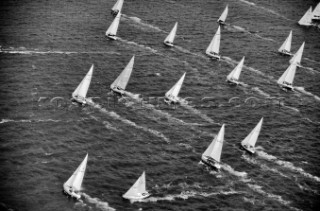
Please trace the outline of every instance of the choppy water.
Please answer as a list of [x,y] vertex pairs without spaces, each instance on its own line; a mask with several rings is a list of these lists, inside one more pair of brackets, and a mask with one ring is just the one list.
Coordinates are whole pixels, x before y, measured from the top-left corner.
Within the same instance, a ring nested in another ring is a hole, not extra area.
[[[229,210],[319,210],[320,172],[319,162],[320,148],[319,142],[320,64],[320,43],[319,28],[304,28],[295,24],[309,7],[316,5],[316,1],[287,0],[283,1],[241,0],[215,1],[210,0],[166,1],[145,0],[141,1],[125,0],[121,21],[118,33],[120,39],[115,42],[108,41],[103,34],[114,18],[109,14],[114,1],[91,0],[65,1],[24,0],[1,2],[0,15],[1,75],[0,122],[1,134],[0,207],[13,210]],[[296,51],[302,42],[306,41],[301,68],[297,70],[295,81],[296,92],[286,93],[277,88],[276,81],[288,66],[288,59],[275,53],[287,36],[293,30],[292,51]],[[200,157],[224,122],[226,126],[225,141],[222,154],[222,171],[218,173],[199,164]],[[86,175],[83,184],[83,200],[75,202],[62,194],[62,186],[80,163],[88,151],[89,157]],[[115,103],[107,88],[129,61],[134,53],[136,56],[133,73],[128,86],[128,96]],[[222,58],[220,62],[211,61],[203,54],[217,28],[216,21],[228,2],[229,6],[228,25],[222,29],[221,52]],[[79,107],[70,103],[71,94],[92,65],[96,66],[88,95],[94,102],[91,106]],[[153,196],[141,202],[130,204],[121,197],[145,169],[147,177],[147,187]],[[188,72],[180,96],[189,104],[169,108],[159,99],[180,77],[184,72]],[[239,143],[254,127],[263,116],[264,122],[257,145],[257,155],[251,156],[239,149]],[[243,56],[247,57],[241,77],[242,86],[231,87],[224,81],[227,75]],[[175,21],[179,22],[175,48],[165,48],[162,43]]]

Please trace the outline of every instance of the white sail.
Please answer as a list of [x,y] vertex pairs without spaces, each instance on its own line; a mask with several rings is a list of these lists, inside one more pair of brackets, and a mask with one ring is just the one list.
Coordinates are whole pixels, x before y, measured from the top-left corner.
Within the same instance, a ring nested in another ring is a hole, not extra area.
[[312,13],[312,19],[315,20],[320,20],[320,3],[318,3],[318,4],[315,8]]
[[301,19],[298,21],[299,25],[310,26],[312,22],[312,15],[313,17],[312,7],[310,7]]
[[84,101],[86,97],[91,81],[94,67],[94,65],[92,65],[90,69],[86,75],[76,89],[72,94],[72,97],[75,99],[80,99]]
[[263,118],[261,118],[261,119],[254,129],[251,132],[241,143],[242,145],[254,148],[256,143],[262,126],[263,120]]
[[116,13],[121,12],[124,1],[125,0],[117,0],[117,1],[113,7],[112,6],[112,11]]
[[226,20],[228,13],[228,4],[225,9],[218,20],[218,22],[220,22],[224,23]]
[[234,80],[238,81],[243,67],[245,57],[243,57],[241,61],[238,64],[233,70],[227,77],[228,80]]
[[115,17],[113,21],[109,27],[106,32],[106,36],[116,36],[120,21],[121,14],[119,11],[116,17]]
[[202,157],[206,157],[205,156],[213,158],[215,161],[220,162],[221,155],[224,138],[225,129],[225,125],[223,124],[218,134],[214,139],[206,150],[202,155]]
[[88,153],[82,162],[73,174],[66,182],[64,185],[68,186],[68,187],[73,189],[73,191],[80,191],[84,176],[86,168],[88,156]]
[[148,193],[146,189],[146,181],[145,172],[142,173],[142,174],[128,191],[124,194],[123,193],[123,198],[132,199],[138,199],[143,197],[144,196],[148,195]]
[[133,56],[127,65],[121,73],[116,79],[110,86],[111,89],[116,88],[121,88],[119,89],[125,90],[131,75],[133,69],[134,61],[135,56]]
[[291,30],[288,37],[287,37],[285,41],[278,50],[280,52],[290,52],[291,50],[292,34],[292,30]]
[[207,55],[208,54],[210,54],[214,53],[219,54],[220,43],[221,35],[220,31],[220,27],[219,25],[218,29],[215,34],[212,40],[206,50]]
[[290,85],[292,85],[294,80],[295,75],[297,66],[295,65],[297,64],[292,63],[286,70],[278,80],[277,83],[280,85],[285,84],[283,83]]
[[298,50],[290,60],[289,62],[292,63],[299,65],[300,65],[301,61],[304,48],[305,44],[305,42],[303,42],[303,43]]
[[174,41],[176,34],[178,24],[177,21],[169,34],[164,41],[166,43],[170,43],[171,45]]
[[186,71],[183,75],[175,85],[167,92],[166,92],[165,96],[169,98],[177,98],[179,93],[185,77],[186,73]]

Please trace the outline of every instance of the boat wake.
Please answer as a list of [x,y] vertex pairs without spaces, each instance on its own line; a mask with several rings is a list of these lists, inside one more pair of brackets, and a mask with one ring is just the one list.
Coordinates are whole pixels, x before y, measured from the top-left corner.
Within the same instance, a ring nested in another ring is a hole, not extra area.
[[136,42],[126,40],[119,37],[118,40],[129,45],[131,45],[141,48],[145,50],[147,50],[154,54],[161,55],[163,54],[161,54],[156,52],[158,51],[152,48],[151,47],[136,43]]
[[253,158],[248,156],[248,155],[243,154],[242,157],[244,160],[251,164],[258,165],[262,170],[266,171],[270,171],[274,173],[278,174],[283,177],[288,178],[290,178],[286,175],[285,175],[277,170],[278,169],[271,168],[266,165],[261,163]]
[[152,134],[155,136],[160,138],[164,140],[165,142],[170,143],[170,141],[165,135],[158,131],[148,128],[138,125],[136,123],[122,117],[120,115],[113,111],[108,111],[104,108],[98,104],[94,103],[95,102],[91,102],[87,104],[89,104],[100,111],[101,112],[108,115],[109,116],[126,124],[136,128]]
[[87,194],[83,193],[82,192],[82,196],[84,197],[84,202],[80,202],[82,201],[76,203],[75,206],[88,206],[89,210],[92,210],[92,207],[89,205],[94,205],[96,209],[104,211],[113,211],[117,210],[109,206],[108,202],[101,201],[99,198],[93,198]]
[[46,119],[23,119],[19,120],[7,119],[2,119],[0,122],[0,124],[9,123],[33,123],[50,122],[65,122],[69,123],[67,122],[84,121],[89,120],[89,118],[81,118],[83,119],[73,120],[75,119],[67,120],[62,120]]
[[234,29],[237,31],[246,33],[250,35],[251,36],[256,37],[263,40],[275,42],[277,42],[271,38],[267,38],[262,36],[257,33],[250,31],[249,31],[246,29],[240,26],[233,25],[229,25],[225,28],[230,31],[234,31]]
[[304,87],[294,87],[294,89],[306,95],[313,97],[316,101],[320,102],[320,97],[318,96],[313,94],[313,93],[306,91]]
[[310,67],[300,66],[301,68],[309,71],[313,74],[320,74],[320,72]]
[[180,103],[181,106],[190,111],[199,116],[203,119],[207,121],[212,124],[221,125],[221,124],[216,122],[209,117],[205,114],[204,114],[200,111],[196,109],[191,106],[188,105],[187,102],[186,103],[183,99]]
[[126,20],[124,21],[129,21],[134,22],[134,23],[139,25],[141,29],[145,30],[147,29],[151,29],[153,31],[168,33],[168,32],[163,31],[163,30],[156,26],[146,23],[142,22],[142,20],[140,18],[136,17],[130,17],[124,14],[122,14],[122,19]]
[[271,97],[270,94],[267,93],[262,90],[258,87],[253,87],[252,90],[257,92],[259,94],[264,97],[269,98]]
[[226,171],[235,176],[245,178],[243,177],[247,177],[247,173],[245,172],[240,172],[235,170],[230,166],[227,164],[223,163],[221,166],[222,169]]
[[294,166],[291,162],[279,160],[277,157],[268,154],[263,151],[258,151],[256,152],[258,156],[269,161],[271,161],[279,165],[288,169],[296,172],[301,174],[302,175],[306,177],[314,180],[318,182],[320,182],[320,178],[316,176],[314,176],[304,171],[302,168]]

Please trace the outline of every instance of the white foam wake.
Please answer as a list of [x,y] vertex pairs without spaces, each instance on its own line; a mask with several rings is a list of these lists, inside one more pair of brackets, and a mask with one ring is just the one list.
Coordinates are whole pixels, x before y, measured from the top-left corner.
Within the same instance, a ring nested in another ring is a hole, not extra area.
[[260,151],[256,151],[257,155],[260,157],[269,161],[271,161],[281,166],[291,170],[297,172],[306,177],[314,180],[318,182],[320,182],[320,178],[316,176],[310,174],[304,171],[302,168],[294,166],[291,162],[279,160],[278,158],[272,155],[267,154],[266,152],[262,151],[258,150]]
[[104,108],[98,104],[97,104],[93,102],[89,102],[87,103],[95,108],[101,110],[99,111],[107,115],[122,122],[136,128],[152,134],[164,140],[165,142],[170,143],[170,141],[165,135],[158,131],[145,127],[136,124],[136,123],[122,117],[120,115],[113,111],[108,111]]
[[131,21],[137,24],[143,28],[141,29],[149,29],[154,30],[152,31],[162,32],[169,33],[164,31],[158,27],[148,23],[142,22],[142,20],[140,18],[136,17],[130,17],[124,14],[122,14],[122,18],[126,21]]
[[312,97],[319,102],[320,102],[320,97],[316,95],[313,94],[313,93],[306,91],[304,87],[294,87],[294,89],[304,94]]
[[245,172],[240,172],[235,170],[230,166],[227,164],[224,163],[221,165],[222,169],[223,169],[231,174],[236,176],[239,177],[247,177],[247,173]]
[[209,117],[205,114],[204,114],[200,111],[196,109],[191,106],[190,106],[185,102],[182,100],[180,104],[182,106],[188,110],[199,116],[203,119],[207,121],[212,124],[221,125],[221,124],[216,122]]
[[155,54],[162,55],[162,54],[156,52],[158,51],[152,48],[151,47],[136,43],[137,42],[130,41],[120,38],[118,38],[118,40],[124,43],[138,47],[143,49],[146,50],[150,51],[150,52]]
[[2,119],[0,122],[0,124],[8,123],[12,122],[17,123],[31,123],[48,122],[67,122],[80,121],[84,121],[88,119],[86,118],[82,118],[84,119],[74,120],[63,120],[47,119],[22,119],[18,120],[10,119]]
[[0,50],[0,53],[13,54],[23,54],[27,55],[38,54],[44,55],[49,54],[64,54],[68,55],[73,54],[115,54],[120,55],[120,53],[109,51],[111,52],[103,51],[66,51],[52,50],[48,51],[32,50],[28,50],[24,48],[20,48],[16,49],[15,48],[12,48],[8,49],[4,49]]
[[86,202],[85,206],[86,205],[89,206],[90,210],[93,209],[90,206],[90,205],[94,205],[95,207],[96,208],[103,211],[113,211],[117,210],[115,209],[110,206],[109,206],[108,202],[103,201],[98,198],[93,198],[87,194],[83,193],[82,194],[83,198],[84,196],[84,202]]

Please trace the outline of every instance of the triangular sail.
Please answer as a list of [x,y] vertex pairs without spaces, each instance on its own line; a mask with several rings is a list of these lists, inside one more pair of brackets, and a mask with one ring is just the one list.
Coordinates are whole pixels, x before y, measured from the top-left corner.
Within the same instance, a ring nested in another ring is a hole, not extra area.
[[223,124],[218,134],[214,139],[206,150],[202,155],[203,156],[207,156],[213,158],[215,161],[220,162],[221,155],[224,138],[225,129],[225,125]]
[[298,22],[300,25],[309,26],[311,25],[313,13],[312,11],[312,7],[310,7],[304,15]]
[[117,16],[116,16],[111,24],[107,30],[106,33],[107,37],[108,35],[111,36],[109,35],[113,36],[116,36],[120,21],[121,14],[122,13],[118,12]]
[[225,22],[228,14],[228,4],[225,9],[218,20],[219,21]]
[[292,30],[291,30],[288,37],[287,37],[285,41],[279,49],[278,51],[280,52],[285,51],[290,52],[291,48],[292,36]]
[[123,196],[126,198],[130,198],[135,197],[140,194],[143,193],[147,192],[146,189],[146,181],[145,172],[142,173],[142,174],[133,185]]
[[184,73],[182,77],[179,80],[179,81],[164,95],[168,97],[169,96],[175,97],[175,98],[177,97],[179,93],[185,77],[186,73]]
[[243,67],[245,57],[243,57],[241,61],[238,64],[233,70],[227,77],[228,80],[232,80],[231,79],[235,80],[239,80],[240,75]]
[[73,188],[76,191],[80,191],[84,176],[86,168],[88,156],[88,153],[82,162],[73,174],[67,181],[65,184],[66,185]]
[[284,82],[289,84],[293,84],[294,76],[295,78],[296,68],[297,68],[296,64],[292,63],[294,64],[290,64],[290,65],[287,69],[278,80],[277,83],[281,85],[281,84],[285,83]]
[[215,34],[211,42],[207,48],[206,51],[207,54],[214,53],[219,54],[220,42],[221,35],[220,31],[220,27],[219,25],[218,29]]
[[111,89],[117,87],[121,89],[125,90],[131,75],[133,69],[134,61],[135,56],[133,56],[127,65],[121,73],[111,85]]
[[320,3],[318,3],[318,4],[315,8],[312,13],[312,19],[320,20]]
[[177,21],[169,34],[164,41],[164,42],[173,43],[175,38],[178,24]]
[[241,143],[243,144],[241,145],[246,145],[248,146],[255,147],[255,145],[257,141],[262,125],[263,121],[263,118],[261,118],[261,119],[254,129],[251,132]]
[[305,42],[303,42],[303,43],[300,47],[299,49],[290,60],[290,63],[299,64],[301,63],[302,56],[305,44]]
[[112,11],[117,12],[121,12],[124,1],[125,0],[117,0],[117,1],[113,7],[112,6]]
[[90,69],[86,75],[76,89],[72,94],[72,97],[77,98],[86,98],[87,93],[91,82],[94,66],[93,64]]

